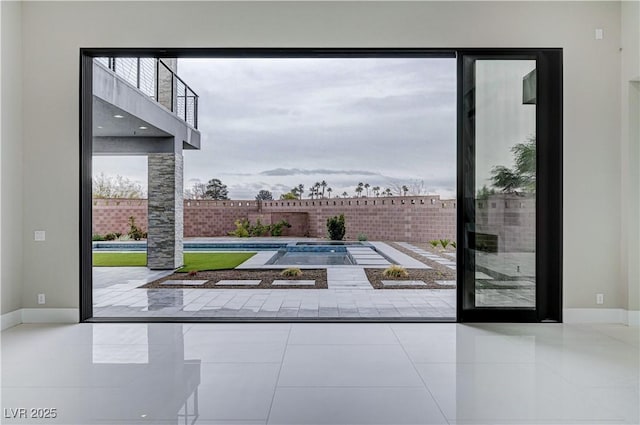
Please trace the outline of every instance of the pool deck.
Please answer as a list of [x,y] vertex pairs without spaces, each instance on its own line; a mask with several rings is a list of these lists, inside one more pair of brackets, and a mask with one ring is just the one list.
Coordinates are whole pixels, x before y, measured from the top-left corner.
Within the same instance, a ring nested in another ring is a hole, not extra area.
[[[372,287],[364,272],[365,268],[386,268],[391,263],[370,248],[354,246],[347,249],[359,264],[334,266],[300,265],[295,267],[312,269],[326,268],[328,289],[242,289],[194,288],[176,289],[172,288],[144,289],[139,287],[154,280],[170,275],[172,271],[152,271],[144,267],[114,268],[94,268],[94,317],[145,317],[232,318],[262,319],[277,318],[364,319],[410,319],[455,320],[456,298],[455,289],[391,289],[377,290]],[[430,267],[382,242],[371,242],[377,251],[404,267],[426,269]],[[278,251],[260,251],[237,268],[242,269],[284,269],[291,265],[270,265],[266,264]]]
[[375,250],[370,247],[365,245],[361,246],[349,246],[346,248],[350,255],[355,259],[357,264],[353,265],[330,265],[332,266],[320,265],[278,264],[268,264],[269,260],[279,252],[275,250],[258,251],[255,255],[237,267],[237,269],[284,269],[294,266],[301,269],[314,269],[332,267],[348,269],[366,266],[368,268],[387,268],[392,263],[379,253],[393,260],[393,264],[397,264],[406,268],[425,269],[430,269],[431,267],[407,255],[383,242],[368,242]]
[[[368,281],[362,267],[328,267],[328,289],[213,289],[203,288],[167,289],[141,289],[140,286],[171,272],[154,272],[142,267],[120,268],[94,268],[94,317],[143,317],[230,318],[262,319],[277,318],[364,319],[416,319],[455,320],[455,289],[395,289],[375,290]],[[116,271],[120,271],[120,280],[116,276]]]
[[[356,257],[358,264],[337,266],[295,265],[300,268],[326,268],[328,289],[278,289],[168,288],[146,289],[138,288],[146,283],[170,275],[173,271],[153,271],[143,267],[125,267],[117,268],[97,267],[93,269],[94,317],[135,317],[255,319],[359,319],[456,320],[456,295],[455,282],[443,282],[443,289],[373,289],[364,272],[364,268],[387,268],[388,261],[371,249],[357,246],[347,248],[352,257]],[[522,282],[524,287],[513,289],[477,289],[477,301],[479,305],[501,306],[529,306],[535,301],[535,287],[533,283]],[[431,268],[425,264],[383,242],[368,242],[381,254],[407,268]],[[428,260],[455,270],[455,254],[444,252],[440,255],[417,247],[409,243],[399,242],[401,246]],[[284,269],[292,265],[270,265],[266,264],[278,251],[261,251],[237,268],[244,269]],[[495,258],[488,256],[487,264],[509,277],[506,273],[524,260],[509,254]],[[241,238],[190,238],[189,242],[247,242]],[[260,238],[260,242],[295,242],[301,239],[275,238]],[[481,281],[493,278],[477,271],[476,280]]]

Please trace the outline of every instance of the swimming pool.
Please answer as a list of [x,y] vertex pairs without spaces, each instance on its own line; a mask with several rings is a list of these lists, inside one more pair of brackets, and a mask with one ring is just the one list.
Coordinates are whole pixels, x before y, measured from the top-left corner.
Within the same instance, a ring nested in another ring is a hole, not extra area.
[[[185,251],[262,251],[277,250],[287,246],[287,242],[279,243],[266,242],[246,243],[236,242],[230,243],[222,242],[209,243],[211,242],[185,242],[183,246]],[[146,242],[143,241],[139,242],[93,242],[93,252],[124,251],[147,251],[147,246]]]
[[266,264],[271,265],[350,265],[357,264],[344,246],[328,245],[299,245],[289,245],[284,248],[279,249],[277,254],[272,257]]
[[[235,241],[223,242],[188,241],[184,243],[184,252],[224,251],[247,252],[273,251],[274,255],[266,261],[264,265],[286,266],[331,265],[351,265],[366,264],[360,256],[364,255],[372,262],[371,256],[378,256],[379,260],[389,260],[386,255],[376,250],[374,246],[367,242],[351,241],[295,241],[275,242],[271,241],[259,242],[241,242]],[[146,241],[114,241],[110,242],[93,242],[93,252],[146,252],[147,248]],[[363,249],[366,253],[362,253]]]

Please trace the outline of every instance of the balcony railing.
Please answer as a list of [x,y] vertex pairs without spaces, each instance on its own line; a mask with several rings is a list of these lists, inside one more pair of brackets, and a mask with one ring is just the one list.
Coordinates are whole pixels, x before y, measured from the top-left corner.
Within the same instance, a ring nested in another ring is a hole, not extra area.
[[197,129],[198,125],[198,95],[161,59],[156,58],[126,57],[100,57],[95,59],[99,63],[107,67],[116,74],[148,96],[167,108],[180,118]]

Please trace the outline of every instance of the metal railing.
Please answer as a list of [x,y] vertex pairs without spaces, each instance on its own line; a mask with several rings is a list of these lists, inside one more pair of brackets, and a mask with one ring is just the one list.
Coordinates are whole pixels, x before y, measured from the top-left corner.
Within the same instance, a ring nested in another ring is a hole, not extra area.
[[107,67],[116,74],[148,96],[167,108],[180,118],[197,129],[198,125],[198,96],[162,59],[156,58],[126,57],[98,57],[94,59],[99,63]]

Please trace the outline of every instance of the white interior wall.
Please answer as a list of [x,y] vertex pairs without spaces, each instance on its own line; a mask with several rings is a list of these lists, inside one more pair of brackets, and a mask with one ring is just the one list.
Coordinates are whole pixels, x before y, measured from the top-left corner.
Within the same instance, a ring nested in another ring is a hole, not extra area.
[[22,285],[23,281],[22,244],[23,181],[22,168],[23,164],[22,149],[23,139],[22,130],[23,126],[22,113],[22,7],[21,3],[1,1],[0,6],[0,54],[0,96],[1,100],[0,113],[1,142],[0,147],[0,224],[1,255],[0,261],[1,310],[3,314],[20,309],[22,305]]
[[[570,308],[595,308],[595,293],[606,293],[604,308],[628,308],[626,290],[621,287],[621,202],[620,59],[621,19],[619,2],[215,2],[26,2],[23,6],[23,95],[25,123],[23,131],[24,159],[24,222],[19,231],[24,236],[23,307],[36,307],[36,293],[47,293],[47,308],[78,308],[78,76],[80,47],[560,47],[564,48],[564,304]],[[47,229],[47,242],[32,242],[32,230]],[[604,28],[604,40],[594,39],[594,28]]]
[[640,168],[640,1],[627,1],[622,3],[621,13],[622,23],[622,40],[621,45],[622,51],[621,102],[621,123],[622,137],[621,141],[622,199],[622,208],[623,214],[621,224],[622,228],[621,235],[622,253],[621,260],[622,268],[622,279],[628,284],[621,289],[626,292],[628,300],[628,309],[635,312],[635,320],[638,321],[638,310],[640,310]]

